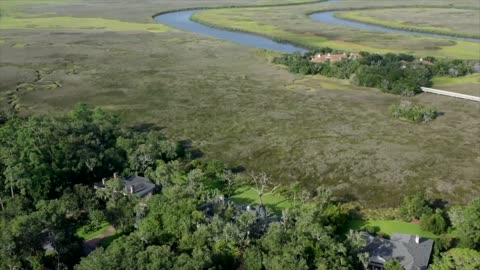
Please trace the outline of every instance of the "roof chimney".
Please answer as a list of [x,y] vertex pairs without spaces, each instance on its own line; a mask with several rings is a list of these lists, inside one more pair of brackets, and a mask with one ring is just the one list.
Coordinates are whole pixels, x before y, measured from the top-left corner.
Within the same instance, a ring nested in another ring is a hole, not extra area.
[[132,195],[135,191],[134,185],[130,185],[129,188],[131,190],[129,190]]
[[415,241],[418,245],[420,242],[420,237],[421,236],[417,235],[415,237]]

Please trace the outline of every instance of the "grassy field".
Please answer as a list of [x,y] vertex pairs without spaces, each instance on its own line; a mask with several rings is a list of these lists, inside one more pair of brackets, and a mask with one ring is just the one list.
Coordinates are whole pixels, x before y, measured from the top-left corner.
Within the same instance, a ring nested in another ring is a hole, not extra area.
[[436,238],[437,236],[430,232],[422,230],[418,224],[414,224],[402,221],[394,220],[351,220],[347,225],[347,229],[358,230],[362,230],[367,226],[371,227],[378,228],[379,232],[386,234],[390,236],[394,233],[398,233],[416,235],[429,238]]
[[335,16],[340,18],[367,23],[384,26],[391,28],[404,30],[466,37],[480,38],[480,34],[478,29],[479,23],[480,10],[443,8],[400,8],[396,9],[384,9],[366,10],[342,12],[336,13]]
[[437,77],[433,78],[433,80],[434,86],[438,87],[455,85],[464,84],[477,84],[480,88],[480,75],[478,72],[477,74],[473,74],[468,76],[453,78],[455,77]]
[[[421,37],[410,35],[377,32],[361,30],[324,23],[318,22],[311,19],[306,14],[318,11],[386,7],[391,6],[390,11],[394,12],[398,7],[413,6],[419,5],[413,1],[402,1],[401,5],[396,1],[341,1],[341,2],[322,4],[313,4],[290,7],[262,8],[219,9],[203,11],[194,15],[193,19],[202,23],[221,28],[254,33],[308,47],[330,47],[347,51],[366,51],[383,53],[390,52],[403,52],[414,53],[420,56],[429,55],[439,57],[446,57],[472,59],[480,59],[480,44],[475,42],[457,41],[445,39]],[[475,1],[460,1],[453,5],[475,7]],[[440,7],[447,4],[443,1],[430,1],[429,5]]]
[[[229,198],[237,203],[244,204],[257,205],[260,203],[258,198],[258,194],[253,188],[246,186],[247,187],[242,187],[236,190],[234,195]],[[271,194],[263,197],[263,203],[275,212],[281,214],[281,211],[292,206],[292,202],[286,198],[279,194]]]
[[476,73],[478,74],[473,74],[468,76],[455,78],[449,77],[437,77],[433,79],[433,87],[440,89],[466,94],[477,96],[480,96],[480,74]]
[[87,232],[85,231],[85,227],[82,227],[77,230],[77,236],[87,241],[92,239],[102,234],[111,226],[108,222],[105,222],[101,224],[101,228],[96,231],[92,232]]
[[[363,230],[367,226],[377,228],[379,232],[383,233],[390,236],[394,233],[399,233],[415,235],[431,238],[436,238],[437,236],[430,232],[422,230],[419,225],[398,220],[381,220],[371,219],[365,220],[355,219],[349,221],[346,225],[345,231],[351,230]],[[237,189],[234,196],[230,197],[233,201],[242,204],[259,205],[258,194],[253,188],[247,186]],[[266,205],[279,215],[281,211],[292,206],[292,202],[281,195],[277,194],[272,194],[264,197],[264,204]]]
[[0,29],[6,30],[7,29],[45,29],[68,30],[93,30],[116,31],[134,31],[163,32],[168,31],[169,27],[162,25],[153,23],[149,24],[126,22],[115,20],[96,18],[86,18],[64,17],[42,18],[7,18],[2,18],[2,22],[0,25]]
[[[158,129],[175,140],[189,140],[209,158],[221,159],[231,166],[242,166],[249,170],[268,173],[278,182],[300,181],[309,189],[323,184],[333,189],[336,195],[354,199],[366,206],[396,205],[400,198],[415,191],[424,190],[434,197],[443,197],[461,204],[480,194],[479,175],[480,162],[478,104],[424,93],[411,99],[381,93],[375,89],[353,87],[345,81],[328,79],[318,76],[302,76],[291,74],[282,67],[269,63],[271,53],[172,29],[152,34],[146,27],[140,31],[108,31],[104,29],[61,28],[0,29],[0,109],[12,108],[25,115],[68,110],[77,102],[85,102],[118,113],[129,125]],[[130,23],[152,24],[151,12],[197,6],[199,1],[166,1],[159,3],[118,0],[115,4],[90,0],[23,7],[18,12],[25,14],[17,18],[45,18],[47,13],[66,18],[98,18]],[[403,99],[435,107],[444,114],[428,125],[413,125],[392,119],[388,115],[388,106]],[[305,12],[319,6],[313,3],[312,7],[300,6],[290,7],[303,20]],[[229,5],[232,1],[207,1],[211,5]],[[384,37],[378,46],[386,46],[388,37]],[[304,27],[293,20],[291,27]],[[351,1],[354,6],[359,2],[372,3],[367,1]],[[306,27],[320,28],[316,23]],[[246,0],[239,2],[249,4],[254,1]]]

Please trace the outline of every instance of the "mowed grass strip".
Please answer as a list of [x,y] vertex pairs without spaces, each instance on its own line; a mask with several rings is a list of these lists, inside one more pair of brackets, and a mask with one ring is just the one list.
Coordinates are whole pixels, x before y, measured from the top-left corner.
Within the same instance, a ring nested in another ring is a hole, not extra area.
[[[243,204],[256,205],[260,204],[259,197],[258,199],[258,194],[253,188],[248,186],[244,186],[237,189],[234,195],[229,198],[236,203]],[[270,208],[276,213],[281,213],[282,210],[292,207],[293,203],[282,195],[274,193],[274,194],[265,195],[263,198],[263,203]]]
[[430,232],[422,230],[418,224],[415,224],[397,220],[350,220],[347,224],[346,228],[354,230],[364,230],[366,226],[379,228],[379,232],[386,234],[390,236],[395,233],[418,235],[423,237],[432,238],[436,238],[437,236]]
[[101,227],[96,231],[90,232],[86,232],[86,227],[82,227],[77,230],[77,236],[87,241],[92,239],[104,233],[111,225],[107,222],[103,222],[101,225]]
[[335,13],[336,17],[344,19],[396,29],[445,35],[464,37],[480,38],[480,34],[478,30],[478,21],[470,19],[478,16],[478,10],[453,9],[441,8],[396,8],[394,9],[379,9],[339,12]]

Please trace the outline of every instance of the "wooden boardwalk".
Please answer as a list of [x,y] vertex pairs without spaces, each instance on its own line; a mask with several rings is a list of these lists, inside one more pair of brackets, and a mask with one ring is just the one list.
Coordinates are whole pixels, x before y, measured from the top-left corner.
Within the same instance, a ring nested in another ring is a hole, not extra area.
[[424,92],[431,93],[448,96],[458,98],[470,100],[480,102],[480,97],[476,96],[469,95],[452,92],[448,91],[435,89],[423,87],[421,87],[421,90]]

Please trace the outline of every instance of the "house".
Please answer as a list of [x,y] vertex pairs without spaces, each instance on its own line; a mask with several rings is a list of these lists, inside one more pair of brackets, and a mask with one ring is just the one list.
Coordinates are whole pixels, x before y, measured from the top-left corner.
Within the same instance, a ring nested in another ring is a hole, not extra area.
[[367,241],[367,244],[363,251],[368,253],[370,257],[369,269],[374,270],[383,270],[386,262],[395,259],[407,270],[426,270],[429,264],[433,246],[433,240],[424,238],[419,236],[404,234],[392,234],[390,239],[375,237],[367,233],[363,233]]
[[344,59],[357,59],[357,56],[354,54],[345,54],[347,53],[339,54],[332,54],[328,53],[323,55],[321,54],[316,54],[311,60],[311,62],[316,63],[324,63],[328,62],[332,63],[340,61]]
[[[125,195],[129,194],[133,194],[142,198],[150,196],[156,193],[160,188],[152,182],[147,178],[139,176],[120,177],[115,172],[113,178],[114,179],[120,178],[123,182],[124,186],[122,193]],[[105,178],[103,178],[101,183],[96,183],[94,186],[95,189],[104,189],[108,180]]]
[[425,60],[422,58],[418,59],[420,60],[416,60],[412,62],[410,62],[403,60],[399,61],[400,64],[403,69],[406,68],[407,65],[413,64],[417,64],[429,66],[435,65],[432,62]]
[[265,206],[261,205],[250,205],[238,204],[222,196],[218,198],[213,200],[211,200],[197,209],[205,213],[206,217],[211,219],[216,215],[214,214],[224,215],[229,207],[232,211],[233,219],[238,220],[243,213],[247,212],[254,216],[256,219],[255,223],[253,224],[251,233],[256,236],[260,236],[264,235],[267,231],[269,226],[272,222],[277,222],[281,221],[281,217],[273,215],[269,212]]

